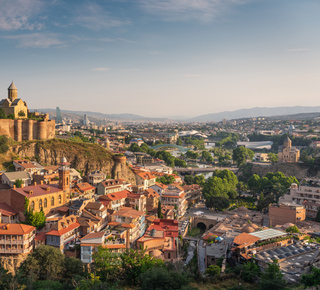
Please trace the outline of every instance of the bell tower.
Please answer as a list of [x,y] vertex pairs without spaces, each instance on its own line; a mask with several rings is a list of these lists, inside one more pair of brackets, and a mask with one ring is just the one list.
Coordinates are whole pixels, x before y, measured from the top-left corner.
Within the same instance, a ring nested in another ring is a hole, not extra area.
[[70,188],[69,181],[70,183],[70,169],[69,167],[70,163],[68,163],[66,158],[64,156],[61,160],[61,161],[59,169],[59,188],[63,190],[69,190]]
[[18,97],[17,88],[14,84],[13,82],[12,82],[8,89],[8,97],[12,103],[15,99],[19,98]]

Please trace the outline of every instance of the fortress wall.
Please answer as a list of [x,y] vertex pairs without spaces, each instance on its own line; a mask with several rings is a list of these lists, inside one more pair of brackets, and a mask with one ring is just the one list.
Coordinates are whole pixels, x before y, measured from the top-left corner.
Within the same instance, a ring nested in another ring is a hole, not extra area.
[[4,135],[9,136],[13,139],[14,139],[14,124],[13,120],[7,119],[0,119],[0,135]]
[[5,135],[19,142],[23,140],[44,140],[51,139],[55,137],[55,120],[43,121],[37,121],[29,119],[17,119],[13,120],[9,119],[0,119],[0,135]]

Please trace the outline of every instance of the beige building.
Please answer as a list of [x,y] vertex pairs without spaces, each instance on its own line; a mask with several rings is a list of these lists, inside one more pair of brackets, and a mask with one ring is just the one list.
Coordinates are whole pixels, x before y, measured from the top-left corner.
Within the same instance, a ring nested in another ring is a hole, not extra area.
[[0,106],[5,112],[7,116],[11,114],[13,114],[15,119],[22,118],[26,118],[28,115],[28,110],[26,102],[25,102],[18,98],[18,94],[17,89],[13,82],[12,82],[8,89],[8,98],[4,99],[0,101]]
[[282,148],[279,148],[278,155],[278,162],[290,162],[294,163],[299,161],[300,155],[300,150],[295,147],[292,147],[292,142],[288,136],[285,141]]

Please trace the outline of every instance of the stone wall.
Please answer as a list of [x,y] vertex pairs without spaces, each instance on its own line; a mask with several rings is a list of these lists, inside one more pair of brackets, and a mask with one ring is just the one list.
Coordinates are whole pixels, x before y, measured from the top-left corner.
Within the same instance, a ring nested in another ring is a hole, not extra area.
[[14,140],[19,142],[25,140],[44,140],[51,139],[55,137],[55,120],[42,121],[38,121],[30,119],[17,119],[13,120],[9,119],[0,119],[0,135],[6,135]]

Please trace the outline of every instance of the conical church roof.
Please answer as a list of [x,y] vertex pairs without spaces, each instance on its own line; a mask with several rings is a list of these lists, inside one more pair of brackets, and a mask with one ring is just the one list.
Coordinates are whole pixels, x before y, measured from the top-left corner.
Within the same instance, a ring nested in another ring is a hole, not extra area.
[[11,84],[8,88],[8,90],[17,90],[17,88],[13,82],[13,80]]

